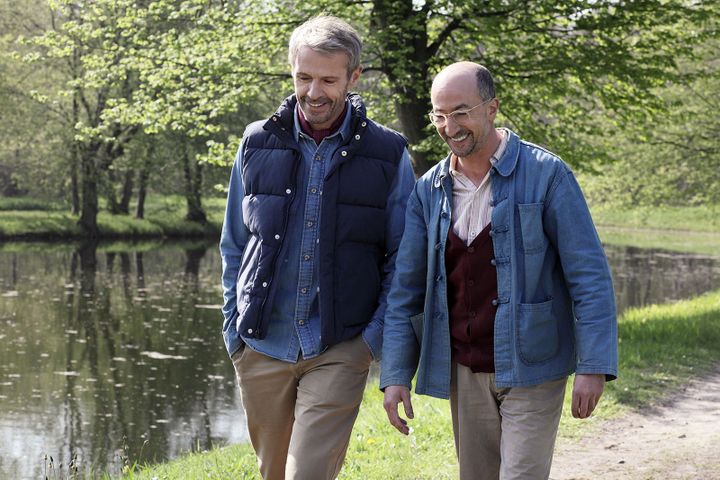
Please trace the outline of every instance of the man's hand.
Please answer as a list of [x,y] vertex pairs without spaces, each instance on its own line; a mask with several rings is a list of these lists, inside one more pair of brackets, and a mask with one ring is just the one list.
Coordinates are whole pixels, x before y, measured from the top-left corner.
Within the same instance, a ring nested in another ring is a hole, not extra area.
[[384,401],[383,405],[386,411],[389,421],[397,430],[407,436],[409,432],[406,420],[400,418],[398,411],[398,404],[402,401],[405,413],[408,419],[413,419],[414,416],[412,408],[410,390],[406,387],[393,385],[385,388],[384,395]]
[[589,417],[595,408],[603,392],[605,380],[605,374],[576,374],[574,384],[572,398],[572,414],[574,418],[579,418],[583,419]]

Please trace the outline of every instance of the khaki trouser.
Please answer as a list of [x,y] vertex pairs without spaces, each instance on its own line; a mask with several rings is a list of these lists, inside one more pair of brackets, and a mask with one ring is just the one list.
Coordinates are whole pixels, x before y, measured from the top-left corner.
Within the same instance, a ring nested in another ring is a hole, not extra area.
[[293,364],[274,359],[245,347],[232,357],[241,392],[242,402],[245,410],[251,442],[257,454],[260,472],[265,480],[334,480],[341,469],[353,427],[363,395],[372,356],[361,335],[353,339],[331,347],[319,356],[311,359],[302,359]]
[[496,388],[494,373],[474,373],[467,367],[453,362],[451,384],[451,409],[456,448],[460,469],[460,480],[541,480],[549,477],[555,439],[562,409],[567,378],[530,387]]

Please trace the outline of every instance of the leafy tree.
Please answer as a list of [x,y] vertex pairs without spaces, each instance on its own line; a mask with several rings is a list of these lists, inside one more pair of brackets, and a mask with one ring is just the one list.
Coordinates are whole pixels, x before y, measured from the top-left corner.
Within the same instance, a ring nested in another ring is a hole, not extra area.
[[[678,28],[677,20],[697,26],[715,13],[713,1],[647,0],[620,2],[613,0],[578,0],[559,2],[548,0],[484,0],[454,1],[380,0],[353,2],[318,0],[310,2],[251,0],[232,2],[197,0],[158,0],[128,12],[133,16],[125,21],[136,44],[130,57],[139,70],[140,90],[133,103],[122,105],[125,113],[160,127],[176,128],[193,136],[210,137],[222,129],[216,119],[271,86],[281,95],[290,91],[285,50],[290,30],[306,19],[325,10],[348,19],[360,29],[367,43],[365,62],[372,113],[387,121],[397,118],[397,125],[411,142],[416,173],[423,173],[444,151],[425,119],[430,108],[429,89],[432,75],[445,65],[461,59],[480,61],[496,74],[504,122],[533,141],[550,146],[576,165],[596,155],[586,137],[608,133],[594,115],[606,111],[623,123],[642,122],[663,105],[653,94],[653,89],[678,76],[677,57],[693,54],[693,47],[708,33],[696,28]],[[149,34],[144,25],[160,23],[165,18],[165,30]]]

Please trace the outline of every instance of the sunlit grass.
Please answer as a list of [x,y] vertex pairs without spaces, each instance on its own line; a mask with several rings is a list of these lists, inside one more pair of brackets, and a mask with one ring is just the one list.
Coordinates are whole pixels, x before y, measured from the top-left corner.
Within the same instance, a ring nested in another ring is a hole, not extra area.
[[[223,198],[205,198],[203,205],[207,215],[208,222],[204,225],[196,222],[191,222],[185,219],[186,209],[184,198],[177,196],[149,197],[146,204],[144,219],[138,219],[133,215],[112,215],[105,211],[100,211],[97,218],[98,226],[102,237],[142,237],[181,236],[185,237],[200,236],[218,236],[221,228],[225,202]],[[16,199],[13,204],[5,199],[4,206],[9,208],[0,208],[0,238],[51,239],[81,238],[84,234],[77,223],[79,217],[67,211],[57,210],[39,210],[33,208],[45,205],[31,202],[24,203]],[[26,208],[12,210],[8,207],[19,205]]]
[[[619,322],[619,378],[607,384],[600,406],[591,419],[574,420],[570,413],[571,378],[568,384],[565,407],[560,427],[560,437],[574,437],[587,432],[600,422],[634,408],[656,402],[677,390],[680,385],[706,372],[720,360],[720,290],[696,298],[671,304],[631,309],[625,312]],[[371,383],[366,390],[360,414],[356,423],[344,468],[339,478],[348,480],[381,479],[434,479],[457,478],[449,405],[447,401],[413,395],[415,418],[411,423],[414,432],[408,437],[401,436],[387,422],[382,405],[382,394]],[[192,454],[163,464],[128,469],[125,479],[166,479],[197,478],[228,479],[233,478],[258,479],[254,455],[249,445],[235,445]]]

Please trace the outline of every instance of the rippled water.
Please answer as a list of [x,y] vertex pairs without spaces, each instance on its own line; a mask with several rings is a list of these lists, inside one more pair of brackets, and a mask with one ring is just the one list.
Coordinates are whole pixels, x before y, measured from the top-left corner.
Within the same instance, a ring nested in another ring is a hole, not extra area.
[[[185,452],[247,440],[242,409],[232,370],[221,339],[221,291],[219,285],[220,261],[215,244],[149,244],[137,245],[120,244],[95,246],[20,244],[2,246],[0,250],[0,478],[41,478],[51,455],[56,468],[76,457],[81,471],[118,473],[127,459],[131,462],[169,459]],[[691,296],[720,286],[720,260],[716,258],[616,247],[606,247],[613,271],[620,311],[629,306],[669,301]]]

